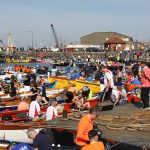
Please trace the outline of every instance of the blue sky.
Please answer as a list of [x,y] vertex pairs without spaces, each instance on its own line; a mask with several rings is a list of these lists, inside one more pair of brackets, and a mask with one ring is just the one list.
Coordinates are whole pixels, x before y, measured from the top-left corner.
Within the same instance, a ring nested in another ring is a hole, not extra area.
[[49,24],[54,24],[54,25],[59,41],[65,42],[67,44],[73,41],[73,42],[80,41],[80,37],[89,34],[93,32],[98,32],[113,31],[125,34],[131,36],[135,39],[142,41],[146,41],[150,40],[150,21],[149,17],[150,13],[150,0],[0,0],[0,38],[7,42],[7,34],[9,30],[9,26],[13,36],[14,41],[17,46],[24,46],[31,45],[31,33],[26,31],[29,30],[33,32],[34,40],[34,45],[38,47],[40,43],[41,43],[47,46],[54,45],[54,42],[51,29]]

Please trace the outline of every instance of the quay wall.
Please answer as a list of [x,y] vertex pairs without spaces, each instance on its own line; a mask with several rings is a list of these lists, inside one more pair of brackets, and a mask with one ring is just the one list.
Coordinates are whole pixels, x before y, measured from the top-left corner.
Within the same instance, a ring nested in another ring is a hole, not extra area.
[[[42,56],[56,57],[56,58],[61,56],[63,58],[68,58],[75,57],[79,56],[83,58],[87,58],[89,54],[91,58],[102,58],[106,55],[105,54],[104,52],[16,52],[15,55],[20,56],[28,56],[28,57],[30,56],[36,58],[36,57],[42,55],[40,56],[44,55]],[[107,55],[109,55],[112,53],[107,53]]]
[[[93,59],[100,58],[104,58],[106,55],[106,57],[111,55],[115,57],[116,58],[115,54],[112,52],[15,52],[15,54],[12,54],[19,57],[24,56],[35,58],[37,58],[39,55],[47,57],[60,58],[61,58],[62,61],[64,58],[69,59],[73,58],[71,57],[76,57],[80,56],[82,58],[87,58],[90,54],[90,58],[95,58]],[[143,54],[139,60],[140,62],[141,60],[144,61],[150,62],[150,56],[148,56],[144,54],[144,56]],[[2,51],[1,53],[0,51],[0,54],[4,54],[6,53]],[[131,59],[136,61],[138,59],[132,58]],[[7,55],[8,57],[10,56],[8,55]],[[124,58],[123,59],[124,61]]]

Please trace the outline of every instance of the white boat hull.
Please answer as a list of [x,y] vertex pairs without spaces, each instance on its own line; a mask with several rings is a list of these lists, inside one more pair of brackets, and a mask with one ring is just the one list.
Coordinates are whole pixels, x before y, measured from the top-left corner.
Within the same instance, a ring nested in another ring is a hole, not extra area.
[[[32,140],[28,138],[27,133],[26,135],[27,129],[22,129],[20,130],[0,130],[0,138],[1,140],[5,140],[19,142],[32,143]],[[37,134],[38,133],[40,129],[41,128],[37,129],[36,130]]]

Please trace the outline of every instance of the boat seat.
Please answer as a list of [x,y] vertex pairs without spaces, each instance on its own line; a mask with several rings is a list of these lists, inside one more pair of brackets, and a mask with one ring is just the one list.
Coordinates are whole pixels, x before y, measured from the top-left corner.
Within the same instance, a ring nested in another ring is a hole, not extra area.
[[16,118],[27,118],[28,117],[26,112],[24,112],[16,114]]
[[100,107],[100,110],[103,111],[112,110],[114,106],[110,101],[106,101],[102,103],[100,103],[96,106]]

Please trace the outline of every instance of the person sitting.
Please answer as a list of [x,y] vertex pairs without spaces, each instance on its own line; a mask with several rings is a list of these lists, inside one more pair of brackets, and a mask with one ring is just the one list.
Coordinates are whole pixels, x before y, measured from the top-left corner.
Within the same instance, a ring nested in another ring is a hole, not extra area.
[[73,86],[69,88],[66,92],[66,96],[67,98],[66,102],[71,102],[73,98],[76,93],[76,85],[74,84]]
[[71,62],[66,68],[66,75],[70,73],[71,73],[71,68],[72,70],[73,63]]
[[3,88],[2,87],[2,83],[0,81],[0,90],[1,92]]
[[57,70],[56,65],[53,65],[51,71],[51,76],[57,76],[58,68]]
[[122,69],[120,68],[117,69],[116,81],[118,82],[122,82],[122,75],[123,77],[122,73]]
[[45,81],[43,77],[41,76],[39,76],[36,81],[36,82],[38,86],[42,85]]
[[58,101],[52,100],[51,102],[51,106],[48,107],[46,113],[46,121],[51,120],[57,118],[58,114],[57,109],[56,108],[58,103],[56,102]]
[[24,83],[24,87],[25,86],[29,87],[30,85],[30,77],[28,73],[25,77]]
[[45,134],[39,132],[38,134],[34,128],[29,128],[26,133],[29,139],[30,138],[32,141],[33,139],[33,146],[34,150],[52,150],[51,144],[52,146],[53,142],[52,140],[49,140],[48,136]]
[[141,85],[141,82],[137,79],[139,78],[135,77],[134,78],[131,82],[131,84]]
[[45,103],[43,104],[48,104],[48,100],[50,99],[46,96],[46,92],[45,83],[42,83],[41,89],[42,88],[41,90],[42,94],[42,101]]
[[26,97],[22,97],[21,100],[22,100],[18,105],[18,111],[25,110],[29,110],[29,105],[26,101]]
[[34,101],[36,99],[38,91],[37,85],[38,84],[34,83],[30,85],[31,87],[31,91],[33,95],[31,97],[31,101]]
[[115,87],[112,91],[111,100],[114,104],[114,106],[119,105],[121,105],[127,103],[127,94],[124,88],[120,86],[118,86],[116,90]]
[[5,94],[9,94],[10,92],[10,85],[5,81],[3,81],[2,86],[2,92],[3,90]]
[[79,79],[81,80],[85,80],[86,79],[86,75],[84,71],[80,73],[80,75]]
[[95,107],[94,108],[90,108],[89,111],[89,113],[84,115],[81,119],[79,123],[78,122],[77,133],[75,141],[76,146],[76,150],[81,150],[83,146],[88,145],[89,141],[90,141],[88,135],[89,131],[93,129],[94,121],[97,117],[98,118],[100,112],[99,108]]
[[127,83],[131,83],[134,79],[134,77],[132,73],[130,72],[128,72],[126,80]]
[[92,74],[89,74],[87,78],[88,83],[89,82],[92,82],[94,78],[93,78]]
[[80,78],[80,73],[79,73],[75,70],[72,74],[71,79],[75,80]]
[[92,90],[89,90],[91,89],[87,86],[85,86],[81,89],[82,91],[82,92],[84,99],[89,100],[87,99],[92,99],[92,93],[93,95]]
[[99,137],[98,131],[96,130],[90,130],[88,134],[89,140],[90,140],[90,144],[87,145],[82,148],[82,150],[104,150],[105,148],[104,149],[104,144],[102,142],[98,141]]
[[16,144],[12,143],[7,146],[7,150],[33,150],[33,148],[29,145],[25,143]]
[[89,109],[90,107],[90,103],[89,102],[85,103],[84,104],[84,99],[82,93],[78,93],[77,96],[74,97],[73,100],[72,100],[75,105],[74,108],[75,106],[75,108],[80,110],[81,109],[85,109],[83,108]]
[[11,76],[10,83],[10,90],[11,88],[10,93],[11,98],[12,97],[17,95],[17,90],[15,82],[15,77],[13,76]]
[[36,100],[35,100],[30,103],[29,112],[29,116],[31,119],[35,119],[33,118],[38,119],[40,116],[41,118],[41,116],[43,113],[41,111],[39,103],[41,102],[42,98],[39,94],[36,98]]

